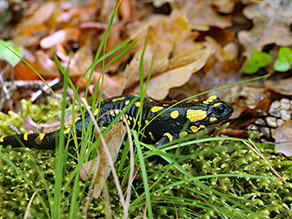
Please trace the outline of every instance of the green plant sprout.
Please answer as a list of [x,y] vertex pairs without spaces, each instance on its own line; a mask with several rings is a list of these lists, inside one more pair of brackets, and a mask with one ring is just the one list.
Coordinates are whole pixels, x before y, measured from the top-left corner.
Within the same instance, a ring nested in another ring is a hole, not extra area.
[[0,47],[0,61],[1,59],[6,61],[13,67],[19,63],[21,59],[10,51],[8,48],[10,48],[12,50],[21,57],[22,57],[22,51],[21,47],[14,47],[12,42],[11,40],[5,41],[1,39],[0,40],[0,44],[5,45]]
[[272,59],[271,55],[265,52],[261,52],[257,50],[254,49],[253,51],[253,55],[249,58],[247,59],[246,64],[243,70],[243,73],[246,74],[253,74],[257,72],[260,68],[265,67],[269,64],[271,63]]
[[286,47],[281,47],[278,52],[278,57],[275,61],[273,66],[276,71],[280,72],[284,72],[288,71],[291,67],[292,59],[292,50],[290,48]]

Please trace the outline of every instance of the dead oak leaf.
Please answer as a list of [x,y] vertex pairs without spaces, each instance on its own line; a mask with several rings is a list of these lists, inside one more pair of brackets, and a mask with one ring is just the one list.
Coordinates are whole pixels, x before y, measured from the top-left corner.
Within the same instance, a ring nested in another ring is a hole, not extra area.
[[273,134],[273,138],[275,139],[276,143],[275,149],[279,152],[280,152],[286,155],[287,156],[292,156],[292,139],[291,135],[292,131],[292,120],[289,120],[283,124],[275,130]]
[[285,4],[281,3],[282,1],[267,0],[268,4],[253,4],[248,6],[244,8],[243,13],[245,16],[253,21],[253,28],[248,31],[243,31],[239,32],[238,37],[239,41],[245,49],[244,55],[250,57],[252,53],[252,49],[262,50],[265,45],[273,44],[274,43],[279,46],[288,46],[292,44],[292,34],[290,30],[290,25],[292,22],[292,2],[288,0]]
[[34,11],[33,15],[26,19],[24,19],[16,26],[15,31],[15,36],[13,40],[15,44],[21,46],[25,47],[36,44],[38,41],[48,30],[47,26],[45,24],[50,18],[55,10],[56,10],[58,4],[55,2],[49,1],[42,4]]
[[168,94],[170,88],[182,86],[184,84],[189,80],[192,74],[198,71],[203,67],[210,56],[213,49],[205,43],[200,43],[201,49],[197,50],[193,50],[193,53],[197,53],[197,59],[191,60],[193,61],[185,65],[174,68],[164,72],[150,79],[149,85],[146,94],[151,98],[157,100],[161,100],[165,98]]
[[104,137],[106,144],[99,147],[99,152],[98,157],[93,160],[87,162],[82,165],[80,172],[80,177],[84,182],[88,177],[89,175],[96,174],[95,183],[93,194],[93,198],[98,198],[104,186],[104,184],[110,173],[111,169],[104,147],[108,147],[113,163],[117,159],[118,155],[121,145],[126,133],[125,127],[120,123],[116,123],[113,127]]
[[272,80],[268,80],[264,82],[264,86],[265,88],[273,91],[277,93],[279,93],[283,95],[288,95],[288,96],[292,95],[292,85],[291,87],[292,81],[292,77],[288,78],[274,81]]
[[[144,73],[144,79],[148,75],[150,68],[153,56],[155,58],[151,74],[152,75],[158,74],[165,71],[169,68],[169,57],[172,52],[177,45],[185,39],[192,35],[191,28],[184,15],[180,11],[174,10],[170,16],[161,17],[153,24],[147,29],[148,41],[147,47],[145,52],[143,61],[144,67],[143,71]],[[138,48],[136,53],[131,61],[127,66],[124,73],[125,78],[123,88],[127,88],[139,81],[139,67],[141,54],[143,50],[143,44],[139,44],[140,48]]]
[[209,1],[201,0],[197,0],[193,1],[190,1],[186,2],[186,3],[182,9],[182,12],[186,15],[189,22],[195,30],[205,31],[209,30],[211,26],[214,27],[218,27],[223,29],[231,26],[232,25],[231,18],[230,16],[224,16],[220,15],[215,11],[214,10],[209,3]]

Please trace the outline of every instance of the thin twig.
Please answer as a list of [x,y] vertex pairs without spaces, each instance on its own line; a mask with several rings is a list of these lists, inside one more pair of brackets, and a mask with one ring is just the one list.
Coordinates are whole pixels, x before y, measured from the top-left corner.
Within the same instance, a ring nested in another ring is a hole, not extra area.
[[258,149],[254,143],[251,139],[248,139],[251,144],[251,145],[243,141],[243,143],[249,147],[251,149],[263,159],[268,165],[274,174],[279,178],[285,183],[287,183],[276,171],[270,164],[260,151]]

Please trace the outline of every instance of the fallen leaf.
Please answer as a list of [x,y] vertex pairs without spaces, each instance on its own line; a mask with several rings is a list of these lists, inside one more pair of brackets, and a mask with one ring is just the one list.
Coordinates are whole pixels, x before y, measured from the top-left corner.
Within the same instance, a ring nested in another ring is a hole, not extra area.
[[217,9],[218,7],[218,11],[222,13],[229,13],[233,12],[235,5],[238,1],[236,0],[212,0],[210,1],[212,5],[214,5]]
[[87,180],[88,176],[96,174],[95,183],[93,194],[93,198],[98,198],[103,188],[105,182],[111,172],[111,168],[108,162],[108,159],[104,147],[107,147],[110,152],[113,163],[116,160],[123,140],[125,136],[126,132],[125,128],[122,123],[116,123],[113,127],[104,137],[106,145],[100,145],[99,149],[99,157],[96,158],[83,164],[80,171],[80,177],[83,181]]
[[270,44],[274,43],[279,46],[290,46],[292,43],[292,34],[290,30],[290,25],[292,22],[292,2],[288,0],[285,4],[280,1],[266,0],[267,4],[255,3],[248,6],[244,8],[243,13],[247,18],[253,20],[253,28],[247,31],[245,30],[239,32],[238,35],[239,42],[242,44],[245,49],[244,55],[248,57],[252,56],[252,50],[255,49],[262,51],[263,47]]
[[93,62],[93,55],[91,50],[91,46],[89,42],[87,42],[76,51],[71,60],[69,58],[69,62],[64,62],[63,65],[67,65],[70,64],[69,69],[70,67],[69,75],[72,76],[81,76],[89,67]]
[[74,32],[76,32],[71,28],[66,28],[68,29],[63,29],[55,32],[52,34],[48,36],[47,36],[40,41],[40,45],[43,49],[47,49],[52,47],[56,45],[57,44],[61,44],[67,41],[72,40],[76,37]]
[[178,67],[164,72],[150,79],[148,88],[146,94],[151,98],[157,100],[162,100],[166,97],[168,93],[170,88],[182,86],[184,84],[189,80],[192,74],[200,70],[205,64],[207,60],[211,55],[212,49],[209,45],[201,42],[201,49],[193,52],[197,54],[197,58],[190,63],[181,67]]
[[[152,70],[151,75],[155,75],[165,71],[169,66],[169,58],[171,53],[180,41],[181,43],[185,39],[190,35],[193,35],[191,31],[191,27],[188,23],[184,15],[180,11],[174,10],[170,16],[164,16],[157,20],[157,22],[149,26],[148,31],[148,42],[143,61],[144,65],[144,79],[148,75],[150,68],[153,55],[155,59]],[[139,44],[140,47],[135,54],[131,62],[127,65],[124,73],[125,77],[123,86],[125,90],[126,89],[134,84],[139,81],[139,66],[141,54],[143,50],[143,44]]]
[[210,27],[218,27],[223,29],[231,26],[232,25],[231,18],[230,16],[224,16],[220,15],[215,11],[214,10],[210,4],[209,1],[201,0],[197,0],[193,1],[187,1],[182,9],[182,11],[186,16],[193,29],[202,31],[206,31],[210,29]]
[[[111,76],[107,74],[104,74],[104,79],[102,93],[103,91],[103,96],[108,98],[110,97],[117,96],[122,94],[122,89],[121,84],[123,80],[123,76],[121,75],[115,75]],[[93,94],[96,86],[98,82],[99,81],[98,87],[99,85],[98,92],[102,91],[101,90],[101,81],[100,76],[101,78],[101,73],[97,72],[94,71],[90,82],[89,89],[89,93],[92,94]],[[85,89],[87,85],[89,77],[89,72],[83,79],[81,83],[81,88],[83,88]],[[81,79],[80,77],[79,81]],[[99,80],[100,78],[100,82]]]
[[292,81],[292,77],[288,78],[287,78],[279,80],[266,80],[264,83],[265,88],[273,91],[277,93],[279,93],[283,95],[288,95],[288,96],[292,95],[292,85],[291,87]]
[[286,155],[287,156],[292,156],[292,135],[291,137],[292,129],[292,120],[289,120],[277,128],[275,129],[274,133],[272,133],[273,138],[274,138],[276,143],[275,146],[275,150]]
[[36,26],[44,24],[45,22],[49,20],[52,14],[55,10],[57,7],[58,3],[51,1],[47,1],[42,4],[34,11],[33,15],[26,19],[23,19],[17,26],[15,32],[16,30],[16,36],[24,34],[25,35],[29,35],[33,33],[35,29]]
[[39,50],[35,52],[35,57],[37,58],[36,63],[35,62],[37,72],[41,73],[42,76],[47,76],[58,77],[59,75],[59,71],[56,65],[44,51],[40,50]]

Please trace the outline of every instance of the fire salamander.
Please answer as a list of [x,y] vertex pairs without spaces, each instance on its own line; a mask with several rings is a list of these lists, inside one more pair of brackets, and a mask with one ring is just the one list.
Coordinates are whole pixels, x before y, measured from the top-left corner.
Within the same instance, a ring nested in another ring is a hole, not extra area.
[[[179,104],[171,107],[167,104],[160,104],[145,98],[142,105],[140,99],[134,96],[120,96],[107,99],[101,102],[100,108],[95,110],[94,115],[96,117],[98,125],[108,126],[120,112],[128,106],[128,108],[124,115],[120,117],[123,121],[128,123],[131,128],[135,127],[136,129],[145,127],[143,132],[139,133],[143,136],[143,141],[149,143],[155,143],[158,147],[177,138],[186,136],[189,134],[195,133],[202,129],[225,120],[231,116],[233,109],[230,105],[222,101],[216,96],[212,96],[202,101],[195,101]],[[60,131],[54,131],[56,132],[44,133],[20,134],[3,137],[0,138],[0,144],[5,146],[10,145],[13,147],[22,147],[18,140],[22,141],[25,146],[30,148],[47,149],[54,149],[56,137],[59,135]],[[80,117],[75,118],[76,136],[81,138],[82,128],[83,124],[88,127],[90,120],[90,116],[86,113],[84,123]],[[72,123],[65,127],[64,134],[67,141],[68,135],[72,130]],[[142,118],[141,123],[137,115],[140,107],[142,107]]]

